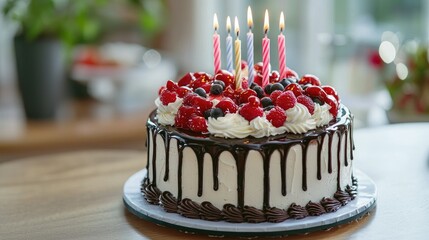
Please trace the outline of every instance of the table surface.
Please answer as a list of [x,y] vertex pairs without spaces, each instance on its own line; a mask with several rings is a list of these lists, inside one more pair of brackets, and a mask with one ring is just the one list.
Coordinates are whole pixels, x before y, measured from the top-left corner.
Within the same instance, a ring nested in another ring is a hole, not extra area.
[[[35,157],[0,163],[0,239],[156,239],[204,239],[208,236],[186,234],[139,219],[127,211],[122,202],[122,189],[125,182],[131,175],[144,167],[146,159],[144,151],[83,151]],[[383,127],[355,130],[356,151],[355,166],[363,171],[375,181],[378,188],[377,207],[371,214],[358,221],[325,231],[316,232],[305,235],[290,236],[289,239],[428,239],[427,228],[429,221],[429,157],[429,143],[427,139],[429,132],[429,123],[421,124],[400,124]]]

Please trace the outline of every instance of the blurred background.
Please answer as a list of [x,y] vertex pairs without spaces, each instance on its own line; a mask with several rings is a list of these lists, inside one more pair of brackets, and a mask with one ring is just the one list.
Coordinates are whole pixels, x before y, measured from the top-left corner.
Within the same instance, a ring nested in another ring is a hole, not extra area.
[[[334,85],[344,102],[355,114],[356,128],[373,127],[391,123],[417,121],[429,121],[429,74],[428,70],[429,0],[359,0],[269,0],[265,1],[249,0],[234,1],[220,0],[183,0],[93,0],[0,0],[0,107],[0,159],[10,159],[19,156],[72,149],[93,148],[119,148],[144,149],[146,117],[153,108],[158,88],[169,79],[177,79],[186,72],[204,71],[212,72],[212,54],[213,14],[218,13],[222,50],[225,54],[226,16],[237,16],[240,21],[243,59],[246,59],[245,38],[247,30],[247,6],[251,6],[253,11],[255,42],[255,62],[261,61],[261,40],[263,36],[263,15],[266,8],[269,12],[271,48],[276,49],[280,11],[285,13],[285,31],[287,50],[287,65],[301,75],[308,73],[317,75],[324,83]],[[271,50],[272,67],[277,69],[277,51]]]

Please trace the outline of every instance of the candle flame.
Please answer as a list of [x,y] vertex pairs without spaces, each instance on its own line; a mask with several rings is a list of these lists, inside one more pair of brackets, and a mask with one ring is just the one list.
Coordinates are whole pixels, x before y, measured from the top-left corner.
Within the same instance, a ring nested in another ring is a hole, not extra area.
[[266,35],[269,29],[269,21],[268,10],[265,11],[264,24],[264,32]]
[[213,22],[213,27],[216,32],[217,30],[219,25],[218,22],[217,14],[215,12]]
[[236,15],[234,23],[235,31],[237,35],[237,38],[239,36],[239,32],[240,32],[238,20],[237,16]]
[[227,18],[226,24],[227,32],[230,33],[231,29],[231,21],[229,15]]
[[250,6],[248,6],[247,13],[247,20],[249,29],[252,29],[253,25],[253,21],[252,12]]
[[280,15],[279,25],[280,31],[281,33],[283,30],[285,25],[284,20],[284,15],[283,10]]

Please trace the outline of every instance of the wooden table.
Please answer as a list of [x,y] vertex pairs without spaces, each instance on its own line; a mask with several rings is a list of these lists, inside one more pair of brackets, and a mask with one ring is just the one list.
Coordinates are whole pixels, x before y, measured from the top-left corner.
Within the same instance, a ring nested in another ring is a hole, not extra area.
[[[126,210],[122,202],[122,187],[127,178],[145,166],[145,151],[80,151],[18,160],[0,163],[0,239],[140,239],[144,238],[155,239],[207,239],[207,236],[185,234],[172,229],[165,228],[137,218]],[[293,236],[288,239],[428,239],[427,227],[429,223],[429,148],[429,123],[396,125],[355,131],[355,139],[357,148],[355,166],[367,173],[376,182],[378,189],[377,208],[372,214],[356,222],[320,232],[315,232],[308,235]]]

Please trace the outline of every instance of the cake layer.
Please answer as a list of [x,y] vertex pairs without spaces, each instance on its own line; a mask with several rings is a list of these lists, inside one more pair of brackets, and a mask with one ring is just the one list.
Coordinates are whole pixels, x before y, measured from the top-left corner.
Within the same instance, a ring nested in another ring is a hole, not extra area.
[[[261,212],[265,221],[270,213],[281,217],[273,218],[277,221],[286,216],[281,211],[291,212],[299,218],[309,212],[313,215],[335,209],[338,204],[345,203],[356,193],[352,177],[353,142],[352,129],[352,118],[348,109],[342,106],[338,116],[330,125],[312,130],[304,134],[285,134],[263,138],[226,139],[184,131],[178,131],[175,127],[158,125],[155,111],[151,114],[147,124],[148,128],[148,176],[144,183],[143,189],[149,202],[156,204],[160,202],[164,205],[164,209],[176,212],[184,211],[183,215],[190,217],[201,218],[200,212],[203,205],[214,213],[222,212],[225,217],[225,207],[230,212],[238,211],[242,213],[244,209]],[[230,217],[230,221],[239,221]]]

